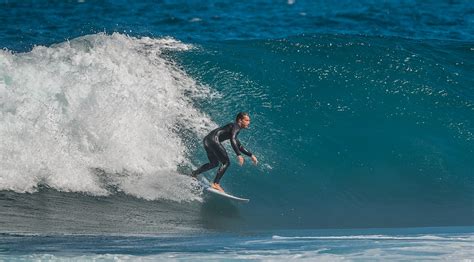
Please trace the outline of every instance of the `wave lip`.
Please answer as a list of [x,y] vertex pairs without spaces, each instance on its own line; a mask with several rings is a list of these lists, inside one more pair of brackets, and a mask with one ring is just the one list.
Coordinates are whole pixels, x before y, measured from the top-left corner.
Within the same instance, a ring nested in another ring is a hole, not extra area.
[[109,174],[129,174],[115,179],[118,190],[147,199],[163,199],[186,200],[195,199],[191,184],[183,178],[174,178],[177,163],[186,163],[187,149],[176,128],[185,126],[190,132],[203,133],[205,128],[215,125],[207,115],[194,106],[193,99],[205,98],[212,92],[206,87],[198,84],[181,70],[169,59],[165,58],[164,52],[189,50],[194,47],[170,38],[155,39],[146,37],[136,38],[116,33],[109,35],[100,33],[81,37],[48,47],[37,46],[27,53],[13,53],[7,50],[0,51],[0,132],[0,152],[2,159],[0,166],[0,190],[11,190],[17,192],[35,192],[40,185],[68,192],[83,192],[95,195],[106,195],[110,193],[93,170],[100,169]]

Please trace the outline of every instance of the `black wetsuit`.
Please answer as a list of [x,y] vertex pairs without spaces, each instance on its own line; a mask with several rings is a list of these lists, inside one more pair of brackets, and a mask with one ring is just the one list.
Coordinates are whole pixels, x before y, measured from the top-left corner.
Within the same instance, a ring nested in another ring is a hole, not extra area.
[[220,167],[214,180],[214,183],[218,183],[224,174],[226,170],[230,164],[229,158],[225,149],[220,142],[230,139],[232,147],[237,155],[241,155],[242,153],[248,156],[252,156],[252,153],[245,149],[241,144],[237,137],[241,129],[237,123],[229,123],[210,132],[203,140],[204,147],[207,153],[209,163],[204,164],[192,173],[193,176],[196,176],[201,173],[205,172],[218,166],[219,162],[223,165]]

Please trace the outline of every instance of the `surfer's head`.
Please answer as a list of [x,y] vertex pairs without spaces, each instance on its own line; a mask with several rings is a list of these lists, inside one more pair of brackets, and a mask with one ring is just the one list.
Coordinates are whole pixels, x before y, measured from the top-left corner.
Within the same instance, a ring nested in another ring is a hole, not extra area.
[[239,112],[236,117],[236,123],[242,128],[248,128],[248,127],[250,124],[250,118],[248,113],[244,112]]

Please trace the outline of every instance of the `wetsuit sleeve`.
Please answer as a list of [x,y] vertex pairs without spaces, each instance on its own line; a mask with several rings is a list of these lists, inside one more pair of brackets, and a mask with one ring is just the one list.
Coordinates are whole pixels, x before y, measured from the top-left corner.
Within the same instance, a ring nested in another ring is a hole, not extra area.
[[230,137],[231,145],[237,156],[241,155],[239,148],[239,144],[237,138],[238,130],[236,128],[232,127],[231,134],[231,139]]
[[240,151],[241,152],[246,155],[250,157],[252,156],[252,153],[243,147],[238,139],[236,137],[236,140],[238,147]]

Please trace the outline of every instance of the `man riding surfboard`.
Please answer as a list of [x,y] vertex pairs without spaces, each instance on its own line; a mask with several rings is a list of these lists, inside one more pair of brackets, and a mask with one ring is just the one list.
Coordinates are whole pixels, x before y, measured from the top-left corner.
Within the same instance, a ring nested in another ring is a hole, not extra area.
[[248,113],[244,112],[241,112],[237,114],[235,122],[227,124],[212,131],[203,139],[203,144],[210,162],[203,165],[196,170],[192,172],[191,176],[196,177],[200,174],[216,167],[221,163],[222,165],[218,170],[213,183],[210,185],[215,189],[224,192],[219,183],[226,170],[230,166],[230,161],[226,151],[221,142],[226,140],[230,140],[232,147],[236,154],[240,165],[243,166],[244,160],[242,153],[250,157],[254,164],[258,163],[257,158],[249,151],[243,147],[237,137],[241,129],[247,129],[250,124],[250,118]]

